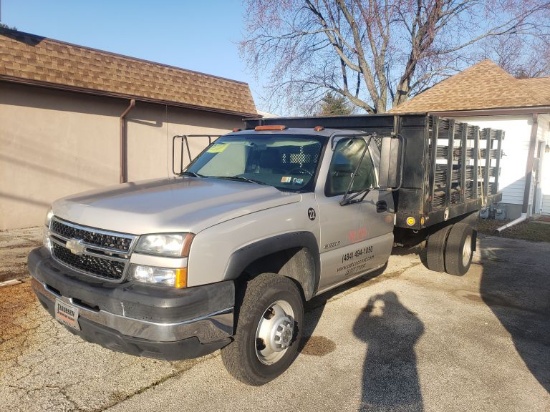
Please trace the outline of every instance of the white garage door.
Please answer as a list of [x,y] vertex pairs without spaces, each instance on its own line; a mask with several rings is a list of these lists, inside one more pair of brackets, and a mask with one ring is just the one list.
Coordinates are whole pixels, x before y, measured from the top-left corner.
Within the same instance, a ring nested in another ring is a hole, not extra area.
[[541,194],[542,198],[541,213],[545,215],[550,215],[550,154],[545,151],[542,158],[543,162],[542,167],[542,172],[540,182]]
[[543,195],[542,202],[542,208],[541,213],[545,215],[550,215],[550,195]]

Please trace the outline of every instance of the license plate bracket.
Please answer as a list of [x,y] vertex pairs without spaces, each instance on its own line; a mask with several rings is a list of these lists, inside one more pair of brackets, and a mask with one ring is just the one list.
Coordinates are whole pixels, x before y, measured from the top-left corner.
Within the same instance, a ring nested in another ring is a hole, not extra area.
[[59,299],[56,299],[55,304],[55,319],[61,323],[73,329],[77,330],[81,330],[78,320],[79,314],[79,308],[69,303],[63,301]]

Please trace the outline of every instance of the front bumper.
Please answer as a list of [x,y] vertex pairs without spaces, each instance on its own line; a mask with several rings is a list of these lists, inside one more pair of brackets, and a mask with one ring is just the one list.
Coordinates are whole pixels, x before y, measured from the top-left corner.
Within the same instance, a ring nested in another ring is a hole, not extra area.
[[100,344],[111,349],[137,355],[171,360],[192,358],[204,355],[222,347],[230,342],[233,331],[233,312],[235,291],[233,282],[223,282],[180,290],[129,284],[115,284],[86,279],[81,275],[55,262],[45,248],[39,248],[30,252],[27,265],[32,276],[32,287],[42,305],[54,316],[55,301],[59,300],[77,307],[79,311],[78,322],[81,330],[66,327],[72,332],[91,342]]

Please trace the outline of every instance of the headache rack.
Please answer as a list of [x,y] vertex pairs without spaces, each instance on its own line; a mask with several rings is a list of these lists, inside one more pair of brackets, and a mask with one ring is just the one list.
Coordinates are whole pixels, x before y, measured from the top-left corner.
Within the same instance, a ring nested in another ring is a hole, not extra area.
[[189,143],[190,138],[198,138],[203,141],[198,146],[203,149],[211,145],[220,135],[202,134],[194,134],[192,135],[175,135],[172,139],[172,173],[176,175],[181,174],[184,169],[195,157],[192,152],[190,142]]

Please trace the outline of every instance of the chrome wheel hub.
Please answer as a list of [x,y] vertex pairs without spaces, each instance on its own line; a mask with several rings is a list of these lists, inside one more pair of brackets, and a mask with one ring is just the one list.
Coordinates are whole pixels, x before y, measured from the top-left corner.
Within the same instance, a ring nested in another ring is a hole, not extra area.
[[256,335],[256,354],[258,359],[263,363],[267,365],[273,364],[283,357],[287,348],[291,345],[294,335],[294,313],[290,304],[284,301],[276,301],[266,309],[258,324]]

